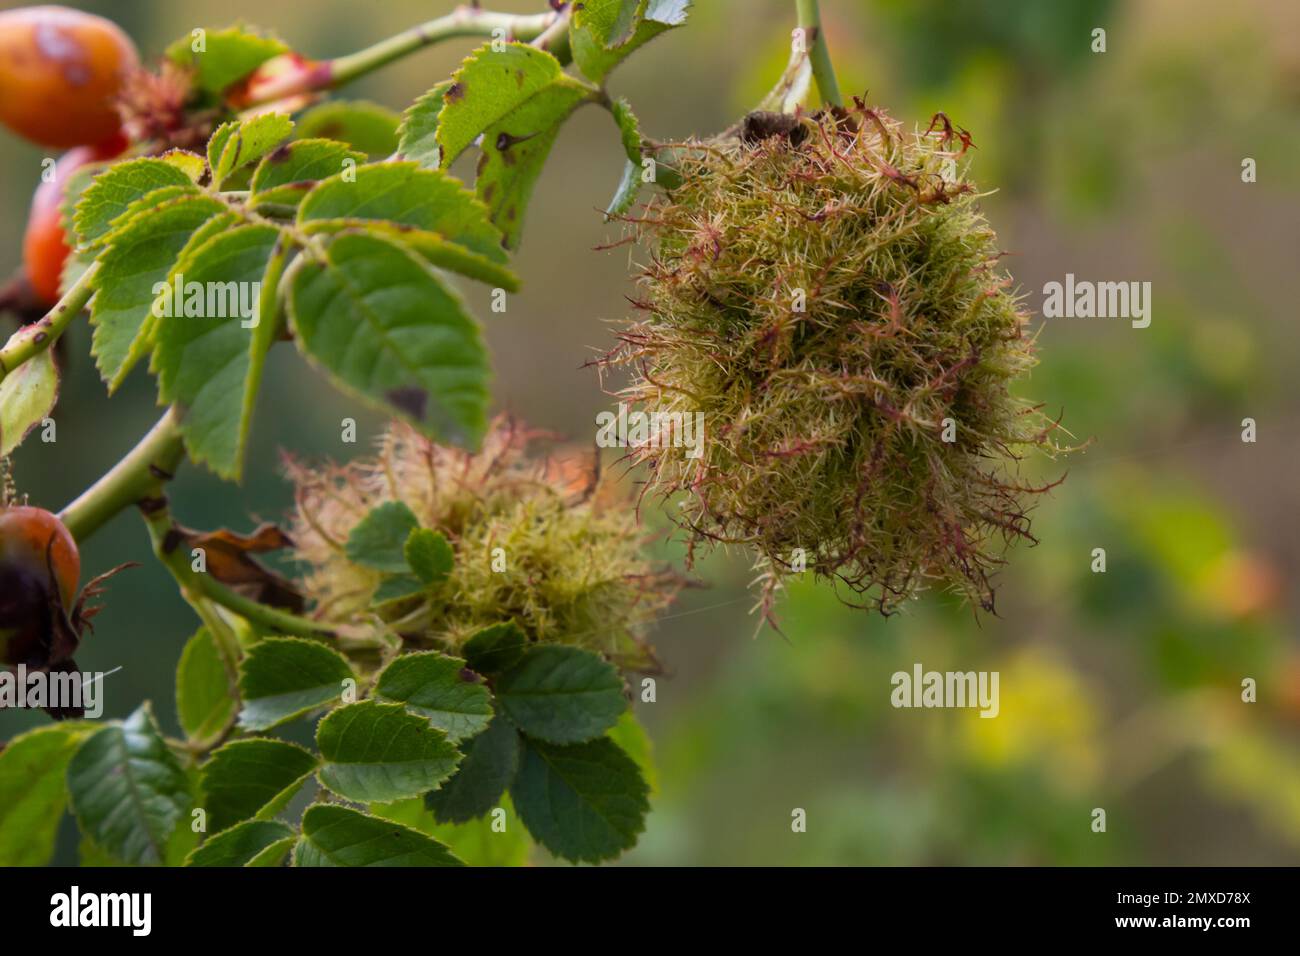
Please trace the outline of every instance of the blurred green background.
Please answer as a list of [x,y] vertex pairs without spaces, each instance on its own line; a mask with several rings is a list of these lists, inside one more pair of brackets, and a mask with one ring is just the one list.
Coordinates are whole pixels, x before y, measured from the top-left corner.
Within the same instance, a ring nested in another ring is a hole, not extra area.
[[[1036,477],[1069,477],[1034,514],[1039,547],[1018,547],[1000,581],[999,616],[976,619],[947,595],[932,592],[889,621],[843,607],[828,588],[799,583],[778,610],[786,638],[756,628],[744,555],[718,555],[697,569],[711,587],[689,592],[653,633],[671,677],[658,681],[657,702],[636,707],[653,741],[659,773],[649,829],[626,863],[665,864],[1300,864],[1300,650],[1293,580],[1300,569],[1296,274],[1300,229],[1300,7],[1292,0],[823,0],[823,17],[842,86],[922,127],[940,109],[973,133],[975,179],[998,192],[984,200],[1016,280],[1037,310],[1045,281],[1081,278],[1153,282],[1152,326],[1102,319],[1048,322],[1039,337],[1043,361],[1025,387],[1092,446],[1062,462],[1035,465]],[[517,265],[525,286],[500,316],[470,289],[494,353],[497,405],[588,445],[606,397],[583,360],[613,343],[607,322],[623,316],[632,249],[592,250],[618,234],[601,221],[624,161],[609,117],[592,108],[567,124],[536,192]],[[664,140],[717,131],[745,113],[781,72],[794,8],[782,0],[698,0],[690,24],[639,52],[612,79],[613,92],[630,98],[648,135]],[[291,502],[278,454],[347,457],[359,448],[340,444],[339,420],[355,416],[365,442],[383,423],[331,389],[289,350],[275,350],[268,370],[244,486],[231,486],[188,466],[172,490],[179,519],[202,528],[280,518]],[[106,716],[123,716],[148,697],[168,730],[175,730],[172,671],[195,622],[167,575],[152,563],[139,517],[128,512],[99,533],[82,552],[87,575],[132,558],[146,565],[113,581],[110,602],[79,657],[84,669],[108,671]],[[316,58],[346,53],[451,8],[440,0],[263,0],[244,6],[211,0],[72,3],[119,20],[149,58],[194,26],[223,27],[238,13]],[[110,403],[90,363],[85,322],[71,332],[55,445],[30,440],[15,457],[16,480],[34,503],[56,510],[118,459],[155,420],[154,385],[142,368]],[[890,675],[920,662],[928,669],[1001,671],[1001,715],[986,721],[971,711],[892,709]],[[0,271],[18,264],[21,227],[44,153],[6,134],[0,137]],[[454,68],[473,40],[428,49],[345,91],[400,109]],[[0,740],[45,718],[2,712]],[[501,0],[493,9],[535,13],[544,3]],[[1240,441],[1242,418],[1258,420],[1258,443]],[[1258,703],[1240,701],[1244,677],[1258,681]],[[1107,30],[1107,53],[1089,51],[1094,27]],[[1090,572],[1095,547],[1107,549],[1107,573]],[[1240,181],[1245,157],[1258,162],[1258,183]],[[1107,833],[1091,832],[1094,807],[1107,810]],[[807,810],[807,833],[791,832],[793,809]],[[75,860],[75,840],[65,832],[58,859]]]

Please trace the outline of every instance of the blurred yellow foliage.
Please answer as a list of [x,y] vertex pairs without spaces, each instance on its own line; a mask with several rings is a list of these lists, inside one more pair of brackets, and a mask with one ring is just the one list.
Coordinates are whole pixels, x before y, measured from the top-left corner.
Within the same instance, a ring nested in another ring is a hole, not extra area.
[[1094,782],[1100,763],[1096,740],[1098,710],[1094,703],[1096,692],[1085,685],[1077,673],[1047,650],[1031,649],[1019,653],[1002,668],[1000,682],[1001,711],[996,719],[984,719],[962,714],[961,735],[966,753],[973,760],[992,769],[1006,770],[1014,765],[1034,764],[1042,768],[1049,777],[1073,792]]

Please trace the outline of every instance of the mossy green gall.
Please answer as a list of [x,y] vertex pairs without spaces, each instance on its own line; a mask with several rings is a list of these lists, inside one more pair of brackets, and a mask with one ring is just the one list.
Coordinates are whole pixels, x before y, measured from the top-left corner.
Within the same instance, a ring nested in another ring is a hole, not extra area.
[[[679,577],[646,558],[631,503],[599,470],[589,451],[548,456],[534,453],[544,435],[503,416],[494,422],[477,453],[436,444],[406,425],[393,423],[379,442],[375,455],[339,465],[288,464],[298,503],[291,530],[298,560],[306,567],[301,584],[319,619],[350,629],[372,623],[400,637],[406,649],[435,649],[454,654],[468,639],[489,626],[514,620],[530,642],[575,644],[598,652],[626,670],[653,670],[658,667],[644,632],[677,592]],[[452,550],[446,579],[385,601],[380,590],[393,576],[350,559],[347,546],[354,529],[377,508],[397,501],[406,506],[421,526],[443,535]]]
[[1033,334],[966,169],[970,136],[940,113],[928,128],[909,131],[882,111],[856,106],[807,117],[753,113],[720,139],[678,147],[676,164],[683,180],[632,220],[651,252],[638,278],[637,313],[619,332],[619,345],[598,362],[604,373],[631,373],[619,397],[656,422],[701,412],[705,438],[694,448],[658,433],[630,448],[630,459],[648,466],[647,491],[675,499],[670,510],[692,546],[736,543],[757,556],[765,613],[786,577],[805,569],[835,582],[844,598],[888,613],[929,585],[948,585],[985,610],[994,610],[993,576],[1010,541],[1030,537],[1029,501],[1043,489],[1019,478],[1019,460],[1031,449],[1055,452],[1054,422],[1011,387],[1035,365]]

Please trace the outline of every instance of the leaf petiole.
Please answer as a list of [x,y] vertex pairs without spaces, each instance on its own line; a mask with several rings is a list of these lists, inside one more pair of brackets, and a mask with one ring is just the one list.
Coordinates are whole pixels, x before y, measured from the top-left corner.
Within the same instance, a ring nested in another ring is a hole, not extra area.
[[319,64],[317,69],[286,77],[283,83],[269,85],[259,92],[257,101],[249,106],[262,105],[302,93],[338,88],[423,48],[445,40],[462,37],[491,37],[500,35],[508,39],[531,41],[540,37],[565,16],[555,12],[526,15],[493,12],[462,4],[450,13],[410,28],[361,50]]
[[802,32],[801,42],[807,45],[813,76],[824,104],[842,107],[843,102],[821,24],[818,0],[795,0],[799,28]]
[[131,451],[81,495],[62,510],[59,518],[78,542],[82,542],[118,513],[148,496],[160,494],[163,481],[170,478],[185,456],[179,424],[180,416],[176,409],[170,408]]
[[260,603],[237,593],[216,580],[211,574],[193,571],[189,553],[179,547],[180,541],[165,498],[159,497],[142,504],[141,509],[157,558],[172,574],[190,602],[204,599],[225,608],[274,633],[320,639],[333,636],[334,628]]

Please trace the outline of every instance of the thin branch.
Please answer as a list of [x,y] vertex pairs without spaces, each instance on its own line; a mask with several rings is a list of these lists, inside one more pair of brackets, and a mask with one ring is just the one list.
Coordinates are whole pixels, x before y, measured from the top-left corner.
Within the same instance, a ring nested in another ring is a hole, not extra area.
[[[341,644],[369,647],[376,642],[361,636],[337,634],[333,627],[261,604],[230,589],[211,575],[192,570],[189,553],[179,546],[183,539],[171,517],[163,489],[185,456],[180,427],[181,414],[171,407],[130,453],[60,513],[60,519],[80,544],[120,511],[135,504],[144,516],[157,557],[175,578],[184,597],[209,624],[202,606],[213,603],[275,633],[317,638],[338,637]],[[229,659],[238,649],[229,640],[221,641],[223,655]],[[213,632],[219,640],[225,635]]]
[[162,483],[170,478],[184,457],[179,414],[174,408],[168,410],[132,450],[79,497],[65,507],[59,516],[76,541],[82,542],[118,513],[146,498],[160,493]]
[[843,101],[831,61],[828,47],[821,26],[818,0],[795,0],[799,27],[803,32],[802,42],[807,45],[814,79],[824,104],[842,107]]
[[329,626],[268,606],[239,594],[227,587],[210,574],[193,570],[189,552],[180,547],[183,538],[172,519],[166,499],[160,496],[143,500],[140,506],[157,558],[171,573],[180,587],[183,596],[191,603],[206,600],[221,606],[274,633],[320,639],[334,636],[334,630]]
[[569,27],[572,6],[568,5],[562,8],[548,27],[532,41],[531,45],[552,54],[561,64],[566,65],[572,61],[572,53],[569,38]]
[[269,84],[259,91],[257,101],[249,106],[260,105],[303,93],[340,87],[421,49],[446,40],[462,37],[491,37],[502,30],[506,39],[528,42],[542,35],[563,16],[551,10],[540,14],[524,15],[493,12],[469,5],[461,5],[450,13],[408,29],[359,51],[319,63],[306,73],[286,76],[283,82]]
[[72,321],[82,310],[93,294],[92,282],[98,267],[97,263],[90,266],[43,318],[16,331],[0,350],[0,380],[29,360],[52,346]]

